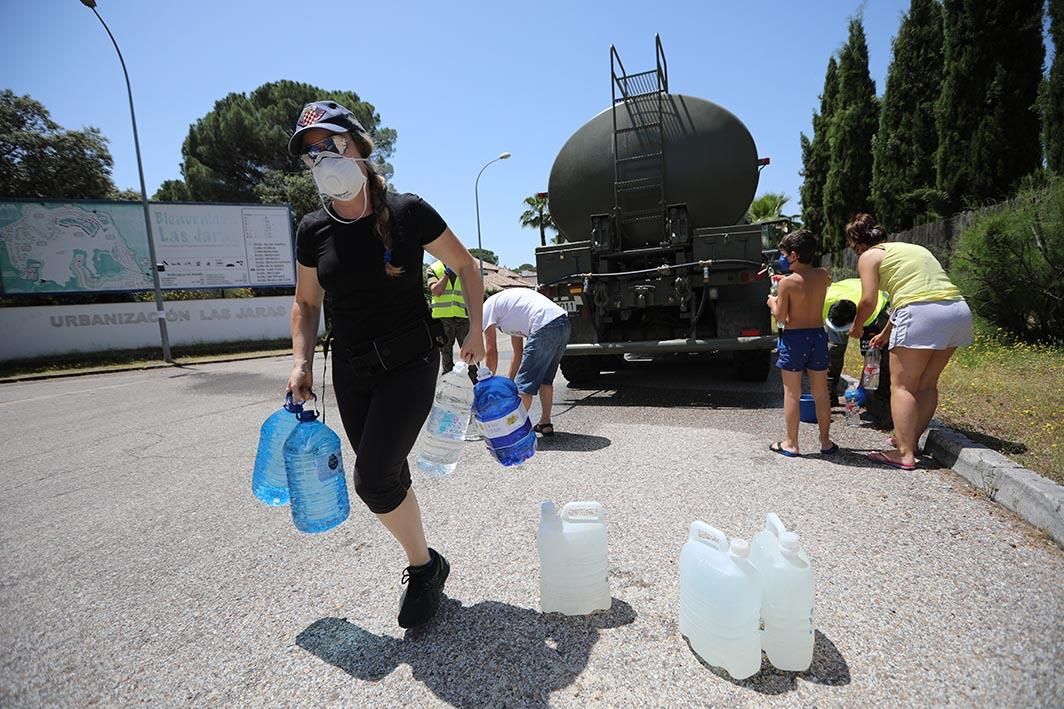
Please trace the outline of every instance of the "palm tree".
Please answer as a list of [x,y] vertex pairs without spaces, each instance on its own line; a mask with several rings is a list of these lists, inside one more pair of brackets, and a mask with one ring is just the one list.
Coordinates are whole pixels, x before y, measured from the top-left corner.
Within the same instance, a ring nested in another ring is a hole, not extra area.
[[541,245],[546,246],[546,229],[552,229],[557,235],[551,242],[556,243],[562,243],[563,239],[549,212],[548,198],[547,193],[541,192],[525,198],[523,203],[529,207],[520,216],[520,222],[523,227],[538,228],[541,236]]
[[784,194],[769,192],[758,197],[750,204],[746,215],[748,222],[755,223],[783,218],[789,219],[793,221],[797,219],[797,215],[783,215],[781,210],[790,198]]

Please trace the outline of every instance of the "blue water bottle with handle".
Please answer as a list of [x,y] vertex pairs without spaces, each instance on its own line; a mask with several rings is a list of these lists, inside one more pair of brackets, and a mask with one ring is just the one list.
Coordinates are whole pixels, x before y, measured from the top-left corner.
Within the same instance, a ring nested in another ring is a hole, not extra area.
[[513,466],[521,464],[536,452],[536,436],[514,382],[506,376],[495,376],[488,367],[481,366],[478,371],[478,381],[474,388],[473,412],[488,449],[503,466]]
[[282,506],[289,503],[289,492],[285,467],[283,446],[285,442],[298,423],[298,414],[303,411],[301,404],[293,402],[291,392],[287,392],[283,406],[268,417],[260,428],[260,437],[252,477],[252,492],[261,501],[271,506]]
[[340,439],[335,432],[318,419],[318,411],[304,409],[298,416],[298,423],[284,444],[284,458],[288,485],[291,497],[291,511],[296,528],[305,533],[324,532],[338,525],[348,517],[350,509],[346,480],[342,462]]

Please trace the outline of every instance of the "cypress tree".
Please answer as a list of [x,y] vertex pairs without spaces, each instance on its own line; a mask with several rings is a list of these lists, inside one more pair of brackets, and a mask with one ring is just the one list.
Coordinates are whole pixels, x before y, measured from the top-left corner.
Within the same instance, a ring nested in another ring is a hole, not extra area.
[[1064,0],[1049,0],[1049,12],[1050,20],[1049,33],[1054,45],[1054,57],[1048,78],[1045,83],[1042,101],[1043,138],[1046,160],[1049,168],[1059,174],[1064,174],[1064,58],[1061,53],[1064,49]]
[[909,229],[919,218],[934,212],[936,179],[935,160],[937,141],[934,111],[942,79],[942,47],[943,43],[942,10],[938,0],[912,0],[909,11],[903,18],[898,33],[893,42],[893,59],[888,71],[878,130],[873,142],[872,199],[877,220],[891,231]]
[[950,207],[956,209],[971,203],[999,200],[1008,196],[1018,180],[1041,165],[1040,119],[1037,106],[1044,58],[1042,30],[1043,0],[944,0],[944,71],[942,91],[935,109],[939,146],[936,160],[938,188],[945,192]]
[[872,140],[878,126],[878,104],[874,83],[869,74],[867,43],[860,18],[852,18],[849,25],[849,39],[840,52],[838,64],[838,93],[833,117],[828,128],[829,166],[823,197],[825,222],[822,237],[823,251],[837,253],[845,247],[845,225],[857,212],[870,211],[870,197],[872,170]]
[[829,159],[827,128],[831,121],[837,92],[837,62],[833,55],[828,62],[822,94],[819,113],[814,112],[812,120],[813,136],[810,140],[803,132],[800,137],[803,167],[801,173],[804,179],[800,189],[803,226],[818,235],[822,234],[824,225],[823,208],[823,190],[827,175]]

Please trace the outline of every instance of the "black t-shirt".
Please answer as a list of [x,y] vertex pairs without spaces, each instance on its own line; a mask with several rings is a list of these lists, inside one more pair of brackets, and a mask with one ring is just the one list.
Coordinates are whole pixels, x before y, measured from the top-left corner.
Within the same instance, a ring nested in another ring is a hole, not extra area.
[[402,275],[394,278],[385,274],[384,247],[375,231],[377,215],[373,214],[349,224],[334,220],[324,208],[304,216],[298,227],[296,239],[296,257],[300,264],[317,269],[318,279],[331,303],[333,328],[339,342],[356,347],[429,317],[431,312],[423,294],[424,246],[439,237],[448,226],[437,211],[416,194],[388,194],[386,199],[391,214],[392,264],[403,269]]

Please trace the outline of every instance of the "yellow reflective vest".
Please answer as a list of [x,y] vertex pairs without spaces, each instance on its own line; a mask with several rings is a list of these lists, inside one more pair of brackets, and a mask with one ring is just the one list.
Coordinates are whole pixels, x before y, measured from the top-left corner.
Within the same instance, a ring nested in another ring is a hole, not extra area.
[[[828,288],[823,309],[823,317],[826,321],[828,310],[836,302],[844,299],[852,301],[855,305],[859,305],[862,293],[861,282],[859,278],[850,278],[831,283]],[[872,324],[883,310],[890,304],[887,294],[880,289],[876,308],[863,325],[867,326]]]
[[447,286],[440,296],[432,295],[431,300],[432,315],[433,319],[450,318],[468,318],[461,287],[461,280],[456,275],[452,283],[446,272],[446,268],[442,261],[437,260],[430,266],[430,270],[436,277],[438,281],[447,281]]

